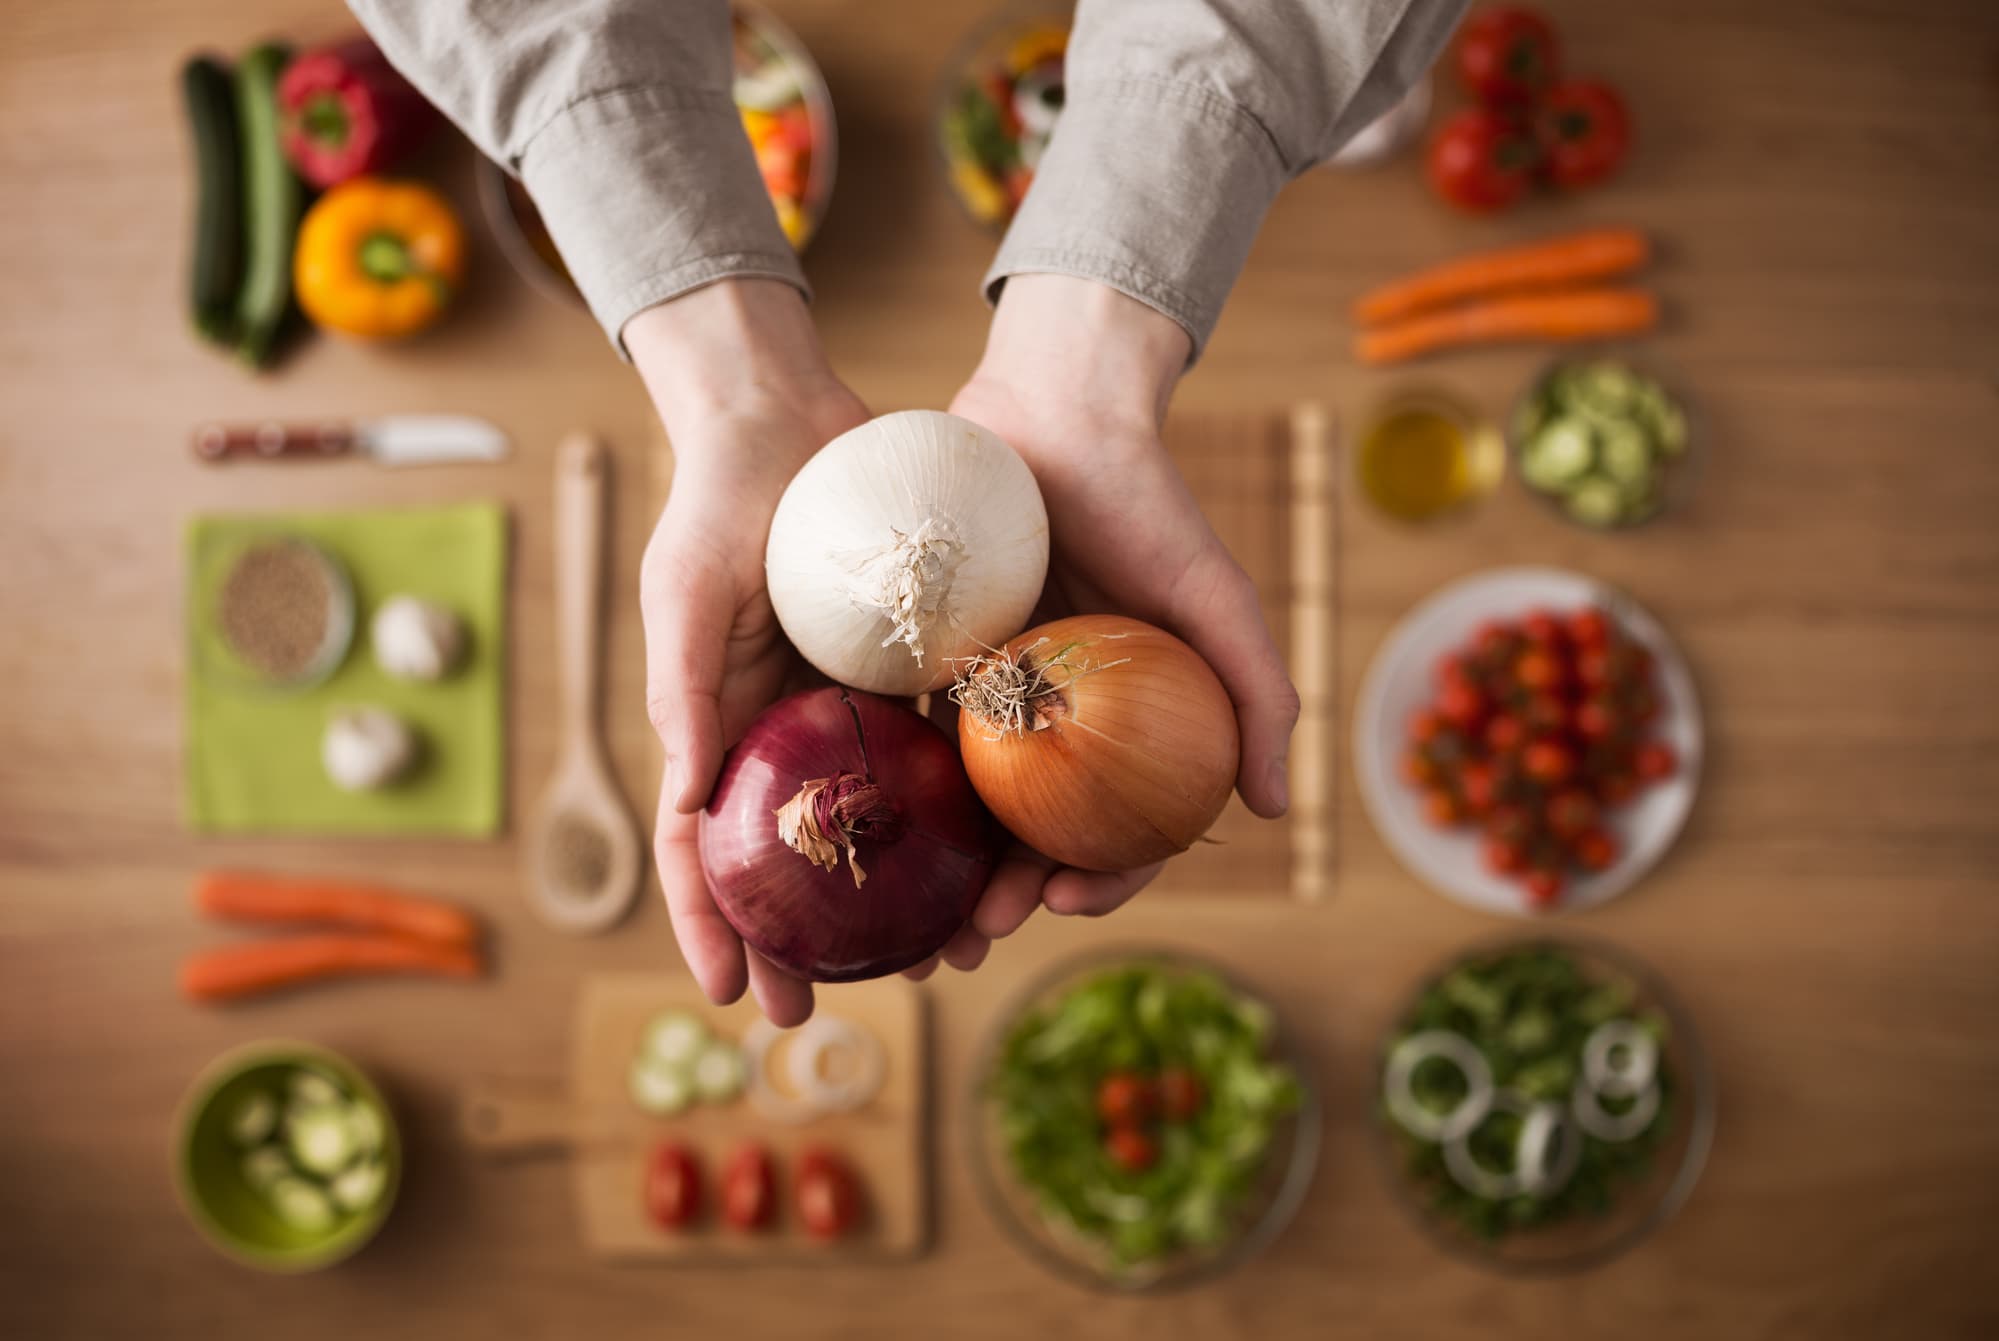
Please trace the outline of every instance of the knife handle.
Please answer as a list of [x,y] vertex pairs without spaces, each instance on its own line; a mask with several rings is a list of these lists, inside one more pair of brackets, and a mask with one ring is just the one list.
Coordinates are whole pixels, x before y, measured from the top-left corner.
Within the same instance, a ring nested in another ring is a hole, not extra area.
[[348,454],[356,445],[351,427],[344,424],[287,424],[270,421],[252,425],[203,424],[195,430],[191,444],[198,459],[214,462],[246,458],[275,459],[327,458]]

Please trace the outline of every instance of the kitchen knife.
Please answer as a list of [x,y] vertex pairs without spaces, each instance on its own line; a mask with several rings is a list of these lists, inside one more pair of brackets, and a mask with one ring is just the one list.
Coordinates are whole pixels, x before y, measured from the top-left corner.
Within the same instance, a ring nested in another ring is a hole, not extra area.
[[296,460],[365,455],[389,466],[502,460],[511,448],[505,433],[485,420],[456,415],[407,415],[360,421],[312,423],[204,424],[195,430],[192,446],[197,457],[212,462],[246,459]]

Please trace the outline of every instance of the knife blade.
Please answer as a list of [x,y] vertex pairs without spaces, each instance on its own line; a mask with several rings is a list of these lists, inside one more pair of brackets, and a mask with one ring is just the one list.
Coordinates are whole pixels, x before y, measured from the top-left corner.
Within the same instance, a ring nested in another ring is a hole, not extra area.
[[203,424],[194,431],[192,448],[199,459],[212,462],[248,459],[282,460],[325,459],[351,455],[371,456],[380,463],[393,466],[463,462],[488,462],[504,459],[511,449],[507,436],[493,424],[475,417],[452,415],[398,415],[369,420],[308,423]]

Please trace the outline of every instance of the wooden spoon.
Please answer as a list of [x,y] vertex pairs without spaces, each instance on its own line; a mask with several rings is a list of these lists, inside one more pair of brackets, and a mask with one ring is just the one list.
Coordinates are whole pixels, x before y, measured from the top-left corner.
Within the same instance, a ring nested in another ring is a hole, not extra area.
[[639,833],[609,765],[600,732],[601,616],[607,455],[601,443],[585,433],[573,433],[558,447],[555,492],[555,557],[562,750],[555,774],[540,798],[526,848],[525,880],[531,903],[546,922],[563,931],[585,935],[607,930],[624,916],[636,895],[642,867]]

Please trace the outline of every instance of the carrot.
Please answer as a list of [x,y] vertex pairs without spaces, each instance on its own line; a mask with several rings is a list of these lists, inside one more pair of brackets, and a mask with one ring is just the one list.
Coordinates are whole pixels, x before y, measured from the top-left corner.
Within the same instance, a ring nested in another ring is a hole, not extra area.
[[1657,323],[1659,312],[1656,298],[1648,291],[1625,288],[1591,288],[1509,296],[1417,316],[1355,336],[1354,353],[1364,364],[1396,363],[1452,347],[1522,340],[1577,340],[1627,334],[1649,329]]
[[193,899],[200,913],[219,920],[256,923],[331,923],[368,931],[390,932],[447,944],[469,944],[477,940],[479,928],[471,914],[454,905],[354,883],[237,872],[209,872],[196,879]]
[[1353,314],[1358,325],[1375,325],[1403,318],[1416,312],[1503,291],[1601,280],[1639,268],[1649,259],[1650,245],[1644,233],[1634,229],[1611,228],[1566,235],[1520,246],[1478,253],[1432,267],[1366,292],[1354,305]]
[[315,933],[242,943],[191,955],[181,964],[180,987],[183,995],[191,1001],[220,1001],[237,999],[326,978],[393,973],[428,973],[461,978],[478,977],[484,967],[477,951],[467,946],[382,934]]

